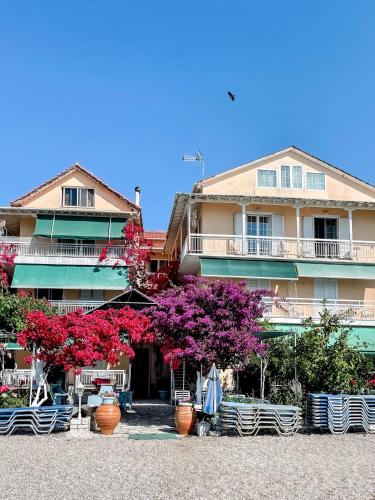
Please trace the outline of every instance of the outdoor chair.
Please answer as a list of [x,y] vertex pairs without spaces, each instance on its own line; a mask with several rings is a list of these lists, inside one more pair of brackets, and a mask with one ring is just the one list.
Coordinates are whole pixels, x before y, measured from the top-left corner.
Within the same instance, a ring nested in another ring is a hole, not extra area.
[[172,393],[172,402],[173,400],[176,406],[177,404],[177,402],[180,401],[186,400],[190,400],[191,396],[191,394],[189,390],[174,390]]
[[59,406],[67,404],[68,396],[68,392],[65,392],[59,384],[50,384],[50,394],[54,405],[58,405]]
[[30,407],[0,409],[0,435],[10,435],[18,429],[26,429],[30,430],[36,435],[45,434],[49,434],[54,430],[68,430],[73,412],[73,407],[69,405],[62,405],[60,406]]

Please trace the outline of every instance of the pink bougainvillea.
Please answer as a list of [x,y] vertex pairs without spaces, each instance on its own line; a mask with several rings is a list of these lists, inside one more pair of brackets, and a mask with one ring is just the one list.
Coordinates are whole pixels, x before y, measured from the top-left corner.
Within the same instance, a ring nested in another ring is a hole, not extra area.
[[255,353],[264,354],[266,349],[265,345],[260,343],[256,335],[263,330],[261,320],[264,309],[263,297],[273,295],[270,291],[264,290],[251,291],[246,288],[246,282],[238,283],[231,281],[208,280],[193,276],[186,276],[182,285],[165,291],[156,296],[158,306],[151,308],[145,312],[150,318],[156,342],[161,348],[165,362],[176,368],[183,359],[195,364],[209,364],[213,362],[219,363],[222,367],[235,366],[245,364],[249,356]]

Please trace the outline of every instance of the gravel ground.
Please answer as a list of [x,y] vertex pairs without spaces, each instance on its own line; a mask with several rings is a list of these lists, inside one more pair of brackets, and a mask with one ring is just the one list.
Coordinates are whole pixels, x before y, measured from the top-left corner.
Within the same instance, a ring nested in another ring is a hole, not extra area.
[[1,438],[0,453],[0,499],[18,499],[37,500],[100,499],[226,499],[288,498],[375,499],[375,435],[352,434],[341,436],[313,434],[282,438],[276,436],[201,438],[195,437],[164,441],[131,441],[122,436],[110,437],[95,436],[92,440],[68,440],[62,434],[47,437],[19,436]]

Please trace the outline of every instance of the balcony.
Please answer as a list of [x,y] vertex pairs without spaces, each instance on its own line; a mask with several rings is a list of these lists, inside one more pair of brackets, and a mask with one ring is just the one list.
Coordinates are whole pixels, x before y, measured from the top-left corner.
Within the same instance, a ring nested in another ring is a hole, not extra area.
[[[319,299],[303,298],[289,298],[281,299],[275,304],[268,298],[264,298],[265,306],[264,317],[274,322],[294,322],[298,323],[302,320],[310,317],[318,321],[319,313],[322,312],[324,306],[323,301]],[[358,300],[326,300],[325,305],[332,313],[341,313],[344,320],[352,322],[366,323],[370,321],[375,321],[375,302],[370,302]]]
[[[68,244],[64,243],[44,242],[29,238],[15,237],[8,237],[6,238],[0,238],[0,243],[14,245],[14,251],[16,255],[16,263],[65,264],[74,264],[78,265],[82,264],[93,265],[97,263],[103,249],[107,245],[99,244],[94,244],[76,243]],[[106,258],[107,259],[100,264],[105,265],[111,265],[121,257],[125,252],[125,247],[118,245],[109,246]]]
[[181,261],[186,255],[229,256],[242,256],[260,258],[275,258],[352,261],[366,263],[375,263],[375,241],[343,240],[316,239],[260,236],[250,236],[203,234],[191,234],[189,244],[186,239],[181,254]]
[[52,300],[48,302],[57,309],[58,314],[64,314],[68,313],[73,312],[81,308],[85,314],[104,304],[106,301],[81,301],[77,300],[75,301],[63,300],[59,301],[55,300]]

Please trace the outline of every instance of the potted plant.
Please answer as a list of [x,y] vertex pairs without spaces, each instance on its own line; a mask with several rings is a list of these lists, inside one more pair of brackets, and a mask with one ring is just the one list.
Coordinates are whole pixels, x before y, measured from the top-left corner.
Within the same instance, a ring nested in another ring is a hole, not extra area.
[[196,422],[197,416],[192,402],[190,398],[180,400],[176,409],[175,421],[178,432],[182,435],[188,435],[192,433]]
[[118,405],[117,394],[113,392],[106,391],[100,394],[102,398],[102,405],[96,410],[95,415],[96,422],[100,430],[101,434],[107,435],[111,435],[114,431],[121,418],[121,412]]
[[161,378],[158,384],[158,389],[159,399],[163,401],[165,401],[168,399],[170,383],[167,377],[162,377],[164,378]]

